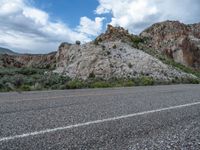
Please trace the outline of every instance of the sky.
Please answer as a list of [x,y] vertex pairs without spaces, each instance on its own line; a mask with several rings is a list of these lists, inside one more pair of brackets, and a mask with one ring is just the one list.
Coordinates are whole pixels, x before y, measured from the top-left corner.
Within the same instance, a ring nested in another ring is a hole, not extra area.
[[128,29],[130,33],[138,34],[151,25],[155,23],[167,20],[178,20],[181,22],[188,24],[196,23],[200,22],[200,0],[71,0],[73,1],[65,0],[0,0],[0,47],[8,48],[21,53],[47,53],[52,51],[56,51],[61,42],[66,42],[73,43],[77,40],[79,40],[83,43],[91,41],[97,36],[106,30],[106,26],[110,24],[114,26],[120,26]]

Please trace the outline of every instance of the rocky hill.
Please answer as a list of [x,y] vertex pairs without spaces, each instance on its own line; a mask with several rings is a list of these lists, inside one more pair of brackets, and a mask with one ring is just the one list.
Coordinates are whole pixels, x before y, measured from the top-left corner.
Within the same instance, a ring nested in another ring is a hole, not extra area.
[[149,28],[144,31],[140,34],[141,38],[145,39],[146,43],[145,44],[145,48],[149,48],[154,50],[158,53],[164,54],[171,58],[175,61],[184,65],[190,67],[200,70],[200,23],[198,24],[186,25],[177,21],[164,21],[166,22],[157,23],[153,25]]
[[95,77],[107,79],[115,77],[118,78],[136,78],[140,76],[148,76],[158,80],[171,80],[175,78],[192,78],[193,76],[185,73],[172,67],[165,64],[156,58],[140,50],[133,47],[132,43],[134,38],[138,39],[139,37],[131,35],[127,31],[120,27],[113,27],[109,25],[107,31],[103,34],[98,37],[92,42],[81,45],[77,44],[72,44],[64,43],[60,46],[56,55],[56,60],[57,64],[56,69],[54,72],[76,78],[86,79],[90,77]]
[[120,27],[114,27],[109,24],[106,32],[97,37],[94,41],[88,43],[82,44],[78,41],[74,44],[62,43],[59,47],[57,51],[49,54],[41,55],[22,55],[18,56],[10,55],[0,55],[0,67],[29,67],[50,69],[55,71],[52,72],[75,78],[83,79],[92,78],[101,78],[105,79],[116,78],[137,78],[143,76],[152,78],[156,80],[169,81],[176,79],[191,78],[196,78],[194,75],[186,73],[179,69],[175,68],[171,65],[166,64],[153,55],[144,51],[152,50],[161,55],[166,55],[176,61],[185,65],[199,69],[200,65],[199,45],[200,29],[199,24],[189,25],[185,25],[178,22],[172,22],[169,21],[156,24],[143,32],[138,36],[131,34],[126,30]]

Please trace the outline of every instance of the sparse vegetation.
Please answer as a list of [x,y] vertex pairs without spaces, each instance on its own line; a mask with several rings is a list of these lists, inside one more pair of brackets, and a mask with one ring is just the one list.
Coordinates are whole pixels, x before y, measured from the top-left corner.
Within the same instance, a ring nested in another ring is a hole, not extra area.
[[102,45],[102,50],[105,50],[106,48],[106,46],[104,45]]
[[99,43],[98,39],[95,39],[94,41],[94,45],[97,45],[95,46],[99,45]]
[[75,45],[80,45],[82,43],[79,41],[74,42],[77,44]]
[[113,48],[114,49],[118,48],[117,47],[114,43]]
[[109,51],[106,52],[108,56],[109,55],[112,53]]
[[49,70],[30,68],[1,68],[0,71],[0,92],[16,91],[20,92],[21,91],[42,90],[61,89],[70,89],[91,88],[98,88],[119,87],[140,86],[167,84],[189,83],[194,84],[198,84],[200,83],[199,79],[184,79],[180,79],[176,78],[170,81],[161,81],[155,80],[152,78],[144,75],[140,77],[136,78],[113,78],[106,80],[99,78],[95,77],[95,73],[91,73],[88,79],[87,80],[75,79],[70,79],[69,77],[63,76],[49,72],[47,71]]
[[[172,84],[187,83],[194,84],[199,84],[200,82],[199,78],[175,78],[170,81],[162,81],[156,80],[151,77],[144,75],[146,74],[141,74],[141,76],[136,78],[113,78],[106,80],[99,78],[95,77],[95,76],[94,72],[90,73],[88,80],[74,79],[73,80],[68,77],[52,73],[48,70],[44,69],[28,68],[1,68],[0,71],[0,92],[18,91],[18,92],[22,91],[41,90],[64,89],[69,89],[92,88],[103,88],[114,87],[145,86],[149,85]],[[171,60],[163,56],[162,59],[166,63],[176,67],[188,73],[190,73],[194,74],[198,77],[200,77],[200,72],[195,71],[191,69],[174,62]],[[129,67],[132,67],[132,64],[128,64]]]
[[0,90],[1,92],[14,91],[28,91],[33,90],[52,89],[56,84],[57,86],[56,90],[57,89],[60,89],[66,82],[70,80],[69,77],[64,77],[56,74],[50,73],[48,73],[48,70],[31,68],[0,68]]
[[95,76],[94,72],[92,72],[89,74],[89,78],[95,78]]
[[96,38],[94,41],[94,45],[99,45],[99,42],[100,44],[103,40],[100,38]]
[[84,81],[76,79],[74,80],[72,80],[66,83],[66,87],[64,88],[69,89],[78,89],[86,87],[85,86],[85,85]]
[[132,68],[133,66],[130,62],[128,65],[129,68]]
[[144,39],[141,38],[137,36],[131,36],[131,40],[133,44],[132,46],[136,48],[139,48],[139,44],[142,43],[144,43]]
[[191,68],[185,66],[181,64],[176,62],[172,59],[169,58],[163,54],[164,55],[160,54],[154,50],[152,49],[142,49],[142,50],[151,55],[157,58],[163,62],[164,63],[171,66],[181,70],[184,72],[195,75],[196,76],[199,78],[200,78],[200,71],[195,70]]
[[107,82],[105,81],[94,81],[96,82],[92,82],[89,86],[91,88],[107,88],[112,86]]

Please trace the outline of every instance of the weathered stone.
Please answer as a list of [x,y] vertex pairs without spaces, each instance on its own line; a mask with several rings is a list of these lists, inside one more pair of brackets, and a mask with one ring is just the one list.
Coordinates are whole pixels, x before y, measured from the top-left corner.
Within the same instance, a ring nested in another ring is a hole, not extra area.
[[140,36],[144,38],[148,39],[144,46],[144,47],[149,48],[155,49],[158,53],[166,54],[169,57],[173,59],[177,62],[189,67],[195,68],[196,69],[200,69],[200,24],[186,25],[177,21],[166,21],[164,22],[155,24],[141,33]]
[[41,55],[37,55],[31,54],[33,55],[28,54],[22,55],[11,55],[3,54],[5,55],[0,55],[0,67],[19,67],[17,68],[26,67],[44,68],[54,68],[54,66],[56,63],[55,55],[56,53],[54,52],[52,53]]
[[[103,46],[104,44],[104,49],[102,49],[102,45],[96,45],[92,42],[79,46],[75,45],[62,49],[57,52],[57,68],[54,72],[67,75],[73,78],[77,78],[86,79],[92,74],[96,77],[98,77],[106,79],[115,77],[120,78],[132,77],[132,78],[141,76],[142,75],[146,75],[152,77],[156,79],[165,80],[170,80],[176,78],[193,77],[193,76],[174,69],[162,63],[162,62],[148,54],[140,50],[133,48],[126,43],[120,41],[116,41],[110,42],[102,41]],[[110,50],[108,55],[107,50]],[[113,48],[113,45],[117,46]],[[61,53],[63,57],[60,57]],[[77,50],[82,49],[79,51]]]

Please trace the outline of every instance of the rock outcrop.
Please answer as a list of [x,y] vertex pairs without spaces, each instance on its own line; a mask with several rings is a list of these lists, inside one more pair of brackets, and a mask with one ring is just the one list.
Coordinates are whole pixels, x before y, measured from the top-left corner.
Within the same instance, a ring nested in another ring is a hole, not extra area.
[[160,80],[165,80],[167,81],[176,78],[193,78],[193,76],[182,72],[162,63],[161,61],[146,53],[142,51],[132,47],[128,42],[123,42],[124,38],[127,41],[131,41],[131,36],[124,28],[108,26],[108,30],[103,34],[98,37],[94,42],[87,43],[82,45],[63,43],[60,46],[56,55],[57,68],[54,72],[65,75],[75,78],[87,79],[91,76],[96,77],[107,79],[115,77],[118,78],[136,78],[140,76],[148,76]]
[[56,52],[51,52],[53,53],[37,55],[31,54],[15,55],[11,55],[3,54],[5,55],[0,55],[0,67],[15,67],[19,68],[24,67],[44,68],[48,69],[53,68],[55,68],[56,61],[55,56]]
[[130,41],[131,34],[129,34],[128,30],[123,29],[125,28],[119,27],[113,27],[112,25],[108,25],[107,28],[106,32],[104,33],[103,33],[96,38],[95,41],[100,42],[105,41],[109,42],[118,40],[122,40],[127,42]]
[[198,24],[186,25],[177,21],[167,21],[159,23],[152,25],[152,26],[141,33],[140,36],[146,40],[145,47],[153,49],[160,53],[164,54],[171,58],[175,61],[184,65],[190,67],[200,70],[200,24]]

